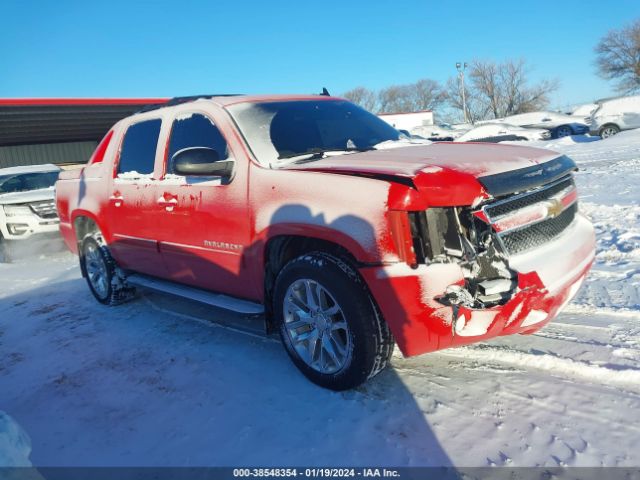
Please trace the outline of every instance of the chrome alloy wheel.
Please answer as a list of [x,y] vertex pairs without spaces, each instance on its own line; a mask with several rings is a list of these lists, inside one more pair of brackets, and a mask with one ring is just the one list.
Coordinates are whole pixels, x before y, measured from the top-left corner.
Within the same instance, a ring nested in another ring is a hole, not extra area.
[[605,139],[615,135],[619,133],[619,129],[615,127],[611,126],[607,127],[606,127],[601,130],[601,138]]
[[289,340],[301,359],[314,370],[324,374],[332,374],[338,372],[348,363],[352,351],[351,338],[345,316],[340,306],[332,295],[319,282],[309,279],[299,279],[290,285],[285,294],[283,308],[284,324]]
[[108,294],[109,285],[107,266],[101,253],[96,245],[90,243],[86,247],[84,253],[85,266],[88,280],[99,297],[106,298]]

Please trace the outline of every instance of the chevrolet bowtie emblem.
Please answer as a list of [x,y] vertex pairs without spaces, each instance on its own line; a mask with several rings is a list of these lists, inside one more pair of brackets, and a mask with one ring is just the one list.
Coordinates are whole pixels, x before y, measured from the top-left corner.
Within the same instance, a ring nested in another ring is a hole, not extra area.
[[548,201],[547,210],[547,216],[550,218],[555,218],[561,214],[563,210],[563,205],[561,201],[557,199],[553,199]]

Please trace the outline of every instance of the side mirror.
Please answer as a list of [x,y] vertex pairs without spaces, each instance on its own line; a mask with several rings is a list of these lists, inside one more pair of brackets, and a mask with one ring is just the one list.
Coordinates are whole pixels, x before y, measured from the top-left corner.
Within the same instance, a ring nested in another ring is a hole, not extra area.
[[179,175],[190,176],[215,176],[228,177],[232,175],[234,160],[221,160],[217,151],[207,147],[190,147],[177,151],[170,160],[173,167],[173,172]]

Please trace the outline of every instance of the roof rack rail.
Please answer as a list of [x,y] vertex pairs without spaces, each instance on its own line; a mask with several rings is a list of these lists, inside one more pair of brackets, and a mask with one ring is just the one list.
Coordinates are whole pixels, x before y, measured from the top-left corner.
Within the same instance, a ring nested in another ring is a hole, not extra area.
[[209,99],[215,97],[220,97],[237,96],[243,94],[207,94],[203,95],[196,95],[176,97],[169,99],[166,103],[160,104],[147,105],[135,113],[141,113],[154,110],[165,107],[178,105],[186,103],[200,99]]

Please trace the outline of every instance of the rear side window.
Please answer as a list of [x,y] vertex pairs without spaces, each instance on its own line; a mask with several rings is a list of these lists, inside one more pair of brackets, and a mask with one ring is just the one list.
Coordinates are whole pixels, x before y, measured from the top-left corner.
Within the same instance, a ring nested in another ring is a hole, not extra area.
[[88,162],[90,164],[94,164],[102,162],[107,149],[114,134],[113,129],[107,133],[107,134],[102,140],[92,155]]
[[162,122],[161,118],[137,123],[129,127],[124,138],[121,150],[118,168],[118,174],[135,172],[145,175],[153,173],[157,143]]
[[228,158],[228,149],[226,141],[211,119],[202,114],[188,114],[178,117],[173,123],[169,145],[167,173],[173,173],[172,159],[175,153],[185,148],[194,147],[207,147],[216,150],[221,160]]

